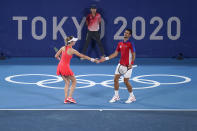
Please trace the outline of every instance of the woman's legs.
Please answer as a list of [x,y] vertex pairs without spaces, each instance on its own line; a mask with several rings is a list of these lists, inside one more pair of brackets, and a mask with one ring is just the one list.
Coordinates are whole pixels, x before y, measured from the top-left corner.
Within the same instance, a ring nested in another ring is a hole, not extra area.
[[68,79],[71,80],[72,83],[69,94],[69,97],[72,97],[72,95],[76,87],[76,80],[75,76],[69,76]]
[[65,100],[68,96],[68,91],[70,83],[70,81],[68,77],[69,76],[62,76],[62,78],[65,82],[65,86],[64,90],[65,94]]
[[[76,102],[72,97],[72,95],[75,89],[76,85],[76,80],[75,76],[62,76],[62,78],[65,82],[65,89],[64,87],[65,95],[65,101],[64,102],[65,104],[69,102],[73,103],[77,103]],[[70,84],[70,79],[72,83],[69,93],[68,95],[69,84],[70,86]]]

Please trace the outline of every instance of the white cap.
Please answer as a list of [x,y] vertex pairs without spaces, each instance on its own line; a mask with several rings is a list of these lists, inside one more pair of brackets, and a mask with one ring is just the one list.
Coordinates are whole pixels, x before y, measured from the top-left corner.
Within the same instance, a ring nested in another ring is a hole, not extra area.
[[70,42],[75,41],[75,42],[79,39],[74,37],[72,39],[67,42]]

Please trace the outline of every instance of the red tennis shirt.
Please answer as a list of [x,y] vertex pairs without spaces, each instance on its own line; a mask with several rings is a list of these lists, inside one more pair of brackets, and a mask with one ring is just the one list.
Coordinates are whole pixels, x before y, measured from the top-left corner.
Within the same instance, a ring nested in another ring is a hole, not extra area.
[[122,41],[120,42],[119,42],[117,47],[116,50],[117,51],[121,53],[120,64],[126,66],[131,65],[129,64],[134,64],[134,61],[132,59],[132,53],[136,52],[135,51],[135,48],[133,44],[129,41],[124,42]]

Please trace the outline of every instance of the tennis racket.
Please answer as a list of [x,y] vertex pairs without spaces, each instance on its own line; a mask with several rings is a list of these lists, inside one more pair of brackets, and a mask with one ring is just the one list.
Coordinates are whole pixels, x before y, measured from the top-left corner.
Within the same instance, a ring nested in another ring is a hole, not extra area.
[[136,65],[131,66],[133,67],[129,69],[128,66],[125,66],[120,64],[118,68],[118,72],[122,75],[126,74],[128,70],[132,69],[133,68],[138,66]]

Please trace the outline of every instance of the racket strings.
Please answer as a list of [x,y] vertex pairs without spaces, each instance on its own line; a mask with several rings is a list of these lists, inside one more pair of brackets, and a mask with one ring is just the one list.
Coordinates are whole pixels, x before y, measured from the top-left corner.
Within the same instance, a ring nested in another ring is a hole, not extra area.
[[126,66],[120,65],[118,69],[118,70],[120,74],[124,74],[128,71],[128,67]]

